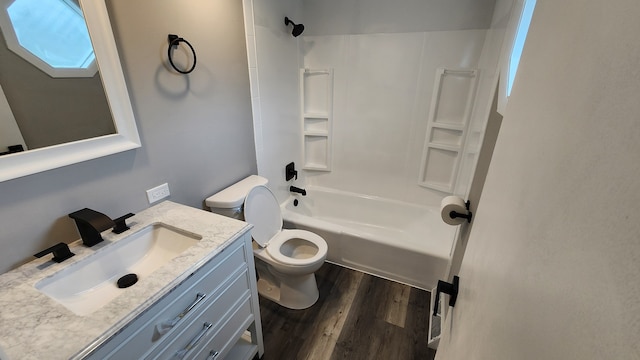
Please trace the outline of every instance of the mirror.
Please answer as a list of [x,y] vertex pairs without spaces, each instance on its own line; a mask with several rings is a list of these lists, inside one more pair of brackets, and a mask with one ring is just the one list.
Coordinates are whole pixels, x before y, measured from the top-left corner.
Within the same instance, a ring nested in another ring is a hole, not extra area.
[[0,181],[4,181],[116,153],[140,147],[141,145],[129,96],[125,81],[106,6],[105,0],[79,0],[89,32],[108,105],[111,112],[115,133],[15,153],[0,156]]

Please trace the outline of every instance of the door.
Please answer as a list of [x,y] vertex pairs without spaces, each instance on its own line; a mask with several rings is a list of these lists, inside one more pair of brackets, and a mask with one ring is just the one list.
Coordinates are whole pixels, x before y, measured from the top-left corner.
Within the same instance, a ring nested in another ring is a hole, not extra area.
[[436,360],[621,359],[640,359],[640,69],[640,21],[640,2],[633,0],[606,2],[599,0],[538,0],[514,88],[508,103],[460,271],[460,289],[455,307],[450,309],[436,356]]

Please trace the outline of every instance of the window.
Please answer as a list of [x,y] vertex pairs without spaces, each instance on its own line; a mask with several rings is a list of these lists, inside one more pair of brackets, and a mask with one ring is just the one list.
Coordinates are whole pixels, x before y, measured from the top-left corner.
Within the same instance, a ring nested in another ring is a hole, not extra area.
[[536,0],[514,0],[510,19],[506,31],[501,53],[500,66],[500,78],[497,109],[499,113],[504,115],[508,102],[508,98],[511,94],[522,53],[536,4]]
[[509,72],[507,82],[507,97],[510,95],[517,71],[526,38],[536,2],[536,0],[527,0],[524,5],[516,33],[509,64]]
[[97,70],[93,49],[86,25],[81,10],[76,3],[71,0],[15,0],[9,2],[0,17],[0,25],[5,36],[9,49],[53,77],[93,77]]

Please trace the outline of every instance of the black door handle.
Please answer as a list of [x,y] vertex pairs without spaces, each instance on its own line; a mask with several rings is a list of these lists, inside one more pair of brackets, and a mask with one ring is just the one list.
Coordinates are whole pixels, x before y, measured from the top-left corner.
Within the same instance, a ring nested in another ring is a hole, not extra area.
[[455,306],[457,298],[459,287],[459,277],[454,275],[453,279],[453,283],[449,283],[441,280],[439,280],[437,285],[435,299],[434,307],[433,316],[436,316],[439,304],[440,293],[444,293],[450,295],[449,306]]

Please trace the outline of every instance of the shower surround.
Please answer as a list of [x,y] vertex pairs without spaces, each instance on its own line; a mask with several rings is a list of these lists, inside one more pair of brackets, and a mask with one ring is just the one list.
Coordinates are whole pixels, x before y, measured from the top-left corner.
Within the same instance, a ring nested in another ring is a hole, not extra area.
[[345,35],[303,36],[300,45],[304,61],[303,67],[311,69],[333,68],[332,167],[331,172],[305,172],[307,184],[366,194],[425,205],[438,205],[444,193],[418,186],[430,104],[437,69],[443,67],[455,69],[473,69],[477,67],[485,36],[486,30],[453,31]]
[[[447,193],[421,186],[419,180],[438,69],[478,70],[474,108],[470,113],[459,153],[459,169],[452,193],[466,197],[483,135],[488,111],[497,79],[497,61],[502,42],[502,34],[493,32],[491,21],[495,0],[466,0],[451,2],[432,0],[371,1],[362,7],[357,0],[259,0],[244,0],[249,68],[254,119],[254,130],[259,174],[268,178],[270,187],[282,204],[289,198],[289,185],[331,189],[356,195],[360,194],[418,206],[436,207]],[[330,147],[327,152],[330,171],[304,170],[305,133],[303,89],[304,69],[327,71],[331,76],[330,105],[326,127]],[[290,27],[283,26],[286,16],[306,25],[304,33],[297,37],[292,36]],[[284,166],[293,160],[299,171],[298,181],[286,182]],[[455,245],[455,236],[449,235],[449,244]]]
[[[282,167],[292,160],[302,168],[304,150],[300,82],[300,69],[330,69],[333,73],[331,132],[331,171],[301,171],[300,184],[321,186],[425,205],[437,205],[445,193],[419,186],[419,176],[436,72],[438,68],[459,69],[479,69],[482,76],[481,57],[493,9],[493,1],[464,1],[446,4],[436,0],[391,2],[379,0],[360,8],[357,1],[244,0],[255,134],[259,173],[267,177],[280,202],[289,196]],[[305,24],[305,32],[295,39],[282,21],[286,16]],[[483,123],[466,138],[473,140],[479,138],[483,129]],[[452,192],[464,195],[467,187],[459,186]],[[469,154],[463,154],[462,166],[473,167],[463,161]]]

